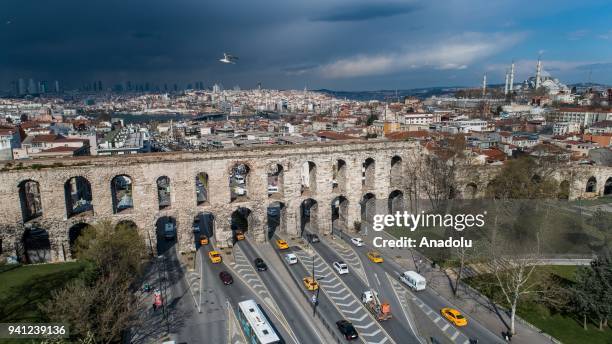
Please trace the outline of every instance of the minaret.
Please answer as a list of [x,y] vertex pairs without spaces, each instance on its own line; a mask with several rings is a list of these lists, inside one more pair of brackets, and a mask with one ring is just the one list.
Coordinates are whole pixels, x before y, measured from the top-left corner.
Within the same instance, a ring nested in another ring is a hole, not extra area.
[[482,97],[484,98],[486,94],[487,77],[486,73],[485,72],[483,76],[482,89]]
[[508,93],[509,87],[508,89],[509,83],[509,77],[508,70],[506,70],[505,76],[505,80],[504,95],[507,95]]
[[541,58],[539,57],[537,62],[536,73],[535,87],[536,91],[540,86],[541,80],[541,71],[542,67]]
[[515,70],[515,66],[514,62],[512,62],[511,69],[509,85],[509,92],[512,93],[513,89],[514,76]]

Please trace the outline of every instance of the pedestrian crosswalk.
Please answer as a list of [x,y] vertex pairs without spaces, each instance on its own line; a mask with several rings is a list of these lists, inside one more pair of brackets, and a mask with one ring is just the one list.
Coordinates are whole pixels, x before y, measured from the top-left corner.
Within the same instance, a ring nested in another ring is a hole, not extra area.
[[322,291],[333,301],[336,307],[344,317],[347,320],[351,321],[365,343],[375,344],[390,343],[394,342],[386,334],[386,333],[363,306],[360,301],[344,284],[335,274],[329,266],[317,255],[313,256],[303,251],[295,251],[299,261],[303,264],[307,271],[311,271],[314,267],[315,278],[317,278]]

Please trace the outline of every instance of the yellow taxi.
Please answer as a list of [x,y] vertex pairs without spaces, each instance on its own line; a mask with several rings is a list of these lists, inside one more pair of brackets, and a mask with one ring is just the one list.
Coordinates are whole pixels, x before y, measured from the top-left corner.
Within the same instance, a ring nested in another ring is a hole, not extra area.
[[378,252],[374,251],[368,251],[367,254],[368,259],[374,263],[382,263],[384,260],[382,256]]
[[468,325],[467,324],[467,320],[458,310],[451,308],[442,308],[440,312],[443,317],[455,325],[459,327]]
[[222,258],[219,252],[213,250],[208,253],[209,258],[213,264],[220,263],[221,263],[222,259]]
[[319,287],[318,282],[314,280],[314,278],[310,276],[308,276],[303,278],[303,282],[306,289],[310,291],[314,291],[318,289]]
[[203,245],[207,245],[209,242],[209,240],[207,236],[203,235],[201,236],[200,237],[200,244]]
[[244,240],[245,238],[244,233],[241,231],[237,230],[235,233],[235,237],[237,241]]
[[275,241],[277,246],[280,250],[284,250],[289,248],[289,246],[287,242],[281,239]]

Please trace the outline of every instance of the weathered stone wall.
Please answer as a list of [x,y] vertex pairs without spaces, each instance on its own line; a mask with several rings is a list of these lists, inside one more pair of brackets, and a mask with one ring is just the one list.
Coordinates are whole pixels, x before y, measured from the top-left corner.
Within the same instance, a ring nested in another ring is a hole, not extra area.
[[[0,203],[4,212],[0,222],[0,235],[3,255],[15,255],[15,250],[27,228],[43,228],[49,233],[54,261],[69,258],[68,231],[73,225],[81,223],[92,224],[101,221],[110,221],[113,225],[126,220],[134,222],[147,242],[153,249],[156,245],[155,224],[160,217],[169,216],[176,220],[179,250],[193,249],[192,223],[195,216],[202,211],[214,214],[214,239],[219,246],[232,245],[230,222],[232,212],[241,206],[250,209],[248,234],[258,241],[266,240],[268,205],[276,201],[284,203],[284,230],[293,236],[300,232],[300,204],[309,197],[318,203],[316,228],[323,233],[331,232],[331,203],[334,198],[342,195],[348,199],[347,224],[352,229],[352,223],[360,218],[360,200],[366,192],[371,192],[379,199],[385,199],[390,192],[390,169],[392,156],[399,156],[405,161],[408,151],[422,148],[411,142],[374,141],[365,143],[320,144],[293,146],[274,146],[251,149],[237,149],[200,153],[187,153],[183,152],[129,156],[76,158],[59,160],[29,161],[6,163],[0,174]],[[73,176],[83,176],[91,185],[93,212],[68,218],[64,197],[64,183]],[[23,180],[34,180],[40,184],[43,213],[41,217],[23,222],[18,185]],[[133,208],[114,214],[112,204],[111,181],[117,175],[128,175],[132,181]],[[247,198],[230,202],[229,174],[237,163],[246,163],[250,171],[247,180]],[[283,166],[283,194],[269,199],[267,192],[267,167],[275,162]],[[301,166],[306,160],[316,163],[316,190],[301,195]],[[158,211],[156,179],[166,175],[170,179],[171,206]],[[342,193],[332,191],[333,166],[339,158],[346,162],[346,191]],[[201,205],[196,204],[195,176],[201,172],[207,173],[209,178],[208,201]],[[375,159],[375,187],[366,190],[362,185],[362,163],[369,158]]]

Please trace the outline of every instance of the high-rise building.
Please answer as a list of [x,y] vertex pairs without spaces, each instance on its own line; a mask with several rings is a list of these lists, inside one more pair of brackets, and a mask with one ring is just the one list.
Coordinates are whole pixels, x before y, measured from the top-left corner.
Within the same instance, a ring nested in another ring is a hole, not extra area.
[[35,79],[30,78],[28,82],[27,91],[28,94],[37,94],[38,92],[37,86],[34,80]]
[[61,91],[60,84],[58,80],[55,80],[54,85],[55,86],[54,89],[55,93],[61,93]]
[[27,93],[27,89],[25,80],[22,78],[21,77],[18,81],[18,95],[22,96],[26,94]]

